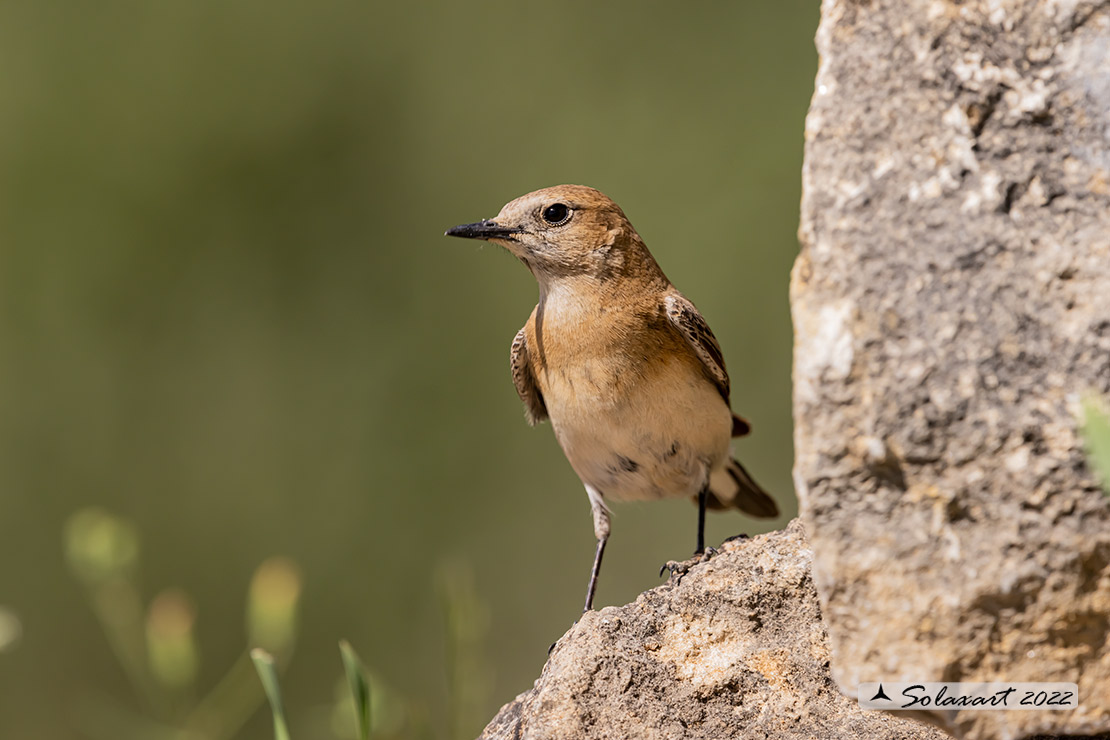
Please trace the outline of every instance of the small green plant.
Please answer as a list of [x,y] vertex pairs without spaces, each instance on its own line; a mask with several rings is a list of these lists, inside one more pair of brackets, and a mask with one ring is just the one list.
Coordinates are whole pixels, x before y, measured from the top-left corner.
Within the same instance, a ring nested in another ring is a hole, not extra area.
[[370,688],[365,667],[349,643],[345,641],[340,641],[340,649],[346,676],[356,715],[356,724],[360,740],[369,740],[371,727],[371,713]]
[[[367,671],[349,643],[342,641],[339,646],[355,713],[355,722],[360,740],[369,740],[371,733],[370,686]],[[291,740],[288,728],[280,686],[273,659],[265,650],[257,648],[251,651],[251,655],[272,711],[275,740]]]
[[[257,567],[249,584],[245,621],[247,645],[217,683],[203,692],[197,684],[202,653],[194,630],[197,610],[192,598],[180,588],[166,588],[146,603],[139,588],[140,541],[136,528],[126,520],[95,507],[78,511],[65,523],[64,544],[69,567],[84,589],[113,651],[140,700],[139,709],[124,709],[110,703],[86,699],[77,707],[82,732],[95,740],[232,740],[267,699],[272,713],[275,740],[291,740],[279,679],[290,662],[298,636],[302,578],[296,563],[282,557],[269,558]],[[470,566],[458,561],[443,564],[435,575],[444,618],[448,700],[446,728],[434,733],[426,704],[397,694],[368,670],[347,641],[339,644],[345,674],[328,717],[332,736],[349,740],[445,737],[454,740],[475,736],[485,718],[490,672],[483,656],[484,637],[488,629],[488,610],[477,595]],[[0,648],[19,637],[19,621],[0,606]]]
[[[476,595],[471,568],[460,561],[449,561],[441,565],[436,574],[436,583],[444,616],[448,701],[446,737],[455,740],[472,737],[481,730],[485,700],[488,690],[490,672],[483,658],[482,648],[489,621],[487,606]],[[345,716],[355,715],[354,727],[359,740],[391,734],[388,728],[392,724],[382,711],[381,691],[373,691],[375,682],[349,643],[342,641],[339,646],[346,677],[346,695],[341,703],[351,705]],[[278,680],[271,661],[263,650],[254,650],[251,655],[270,702],[273,715],[275,740],[289,740],[288,727]],[[409,727],[412,736],[429,735],[428,728]],[[384,702],[385,708],[398,702]]]
[[1082,404],[1083,412],[1082,427],[1089,463],[1100,480],[1105,492],[1110,496],[1110,411],[1105,400],[1092,394],[1085,397]]
[[269,653],[260,648],[256,648],[251,651],[250,655],[257,671],[272,711],[275,740],[290,740],[281,693],[280,686],[273,658]]
[[[137,583],[141,549],[137,529],[128,521],[98,508],[86,508],[74,513],[65,524],[64,541],[67,564],[84,588],[116,658],[140,700],[141,709],[134,711],[87,699],[78,709],[82,728],[89,737],[121,740],[157,738],[199,740],[231,740],[265,700],[245,651],[209,690],[197,692],[200,652],[194,629],[197,608],[187,593],[177,588],[164,589],[146,604]],[[298,632],[301,579],[299,568],[291,561],[281,557],[267,559],[256,570],[250,582],[245,626],[248,645],[263,647],[278,665],[286,665],[292,654]]]

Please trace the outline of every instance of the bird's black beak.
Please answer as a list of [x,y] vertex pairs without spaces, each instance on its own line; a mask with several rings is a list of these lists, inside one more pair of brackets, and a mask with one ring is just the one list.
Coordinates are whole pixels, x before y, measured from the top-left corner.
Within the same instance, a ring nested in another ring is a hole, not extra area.
[[514,235],[520,233],[520,229],[506,227],[488,219],[479,222],[452,227],[446,231],[445,235],[463,238],[482,239],[513,239]]

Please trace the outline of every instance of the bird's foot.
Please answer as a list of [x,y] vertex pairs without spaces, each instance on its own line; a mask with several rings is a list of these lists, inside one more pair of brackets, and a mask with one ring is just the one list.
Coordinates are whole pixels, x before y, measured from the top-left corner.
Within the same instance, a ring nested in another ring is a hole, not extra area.
[[750,539],[749,535],[745,533],[742,533],[729,537],[724,540],[722,544],[729,542],[737,541],[741,541]]
[[676,584],[695,566],[707,562],[714,556],[718,554],[717,550],[711,547],[707,547],[703,552],[697,553],[690,559],[685,561],[669,561],[662,566],[659,572],[660,577],[666,570],[670,572],[670,579],[675,580]]

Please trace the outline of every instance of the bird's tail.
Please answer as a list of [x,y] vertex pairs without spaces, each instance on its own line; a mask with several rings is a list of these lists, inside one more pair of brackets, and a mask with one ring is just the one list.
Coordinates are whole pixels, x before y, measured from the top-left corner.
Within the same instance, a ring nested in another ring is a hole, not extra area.
[[707,507],[713,509],[736,508],[751,516],[761,518],[773,518],[779,516],[779,510],[774,500],[752,478],[742,465],[736,459],[730,459],[723,467],[711,474],[707,502]]

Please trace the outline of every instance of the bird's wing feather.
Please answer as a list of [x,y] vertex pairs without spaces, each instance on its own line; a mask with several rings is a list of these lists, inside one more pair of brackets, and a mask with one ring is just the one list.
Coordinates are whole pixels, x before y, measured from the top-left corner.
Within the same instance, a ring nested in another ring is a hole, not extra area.
[[685,339],[701,362],[709,378],[714,382],[725,401],[729,404],[730,392],[730,383],[720,346],[707,323],[692,303],[682,295],[670,294],[665,299],[666,313],[669,320]]
[[517,392],[525,407],[526,417],[530,425],[534,425],[548,418],[546,406],[532,371],[525,328],[522,328],[514,338],[511,349],[511,368],[513,380]]

